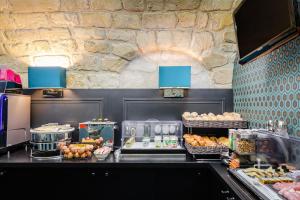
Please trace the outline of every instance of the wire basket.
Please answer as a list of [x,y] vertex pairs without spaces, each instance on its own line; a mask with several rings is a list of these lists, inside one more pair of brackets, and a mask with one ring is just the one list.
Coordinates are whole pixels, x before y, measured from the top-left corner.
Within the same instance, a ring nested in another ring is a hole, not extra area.
[[187,143],[185,143],[185,146],[188,152],[193,155],[206,154],[220,154],[228,151],[228,147],[222,145],[218,145],[213,147],[205,146],[193,146]]
[[246,121],[212,121],[194,120],[188,120],[184,118],[183,119],[183,123],[185,127],[192,128],[219,128],[238,129],[244,129],[248,128],[248,122]]

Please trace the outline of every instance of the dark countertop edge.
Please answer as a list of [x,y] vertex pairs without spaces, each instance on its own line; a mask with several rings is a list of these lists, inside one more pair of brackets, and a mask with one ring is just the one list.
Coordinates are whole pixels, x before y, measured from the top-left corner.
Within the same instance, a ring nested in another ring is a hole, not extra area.
[[253,194],[261,198],[258,199],[263,200],[269,200],[268,196],[267,198],[263,193],[261,193],[258,191],[252,188],[250,184],[249,186],[248,184],[243,182],[239,177],[235,176],[233,172],[229,171],[230,176],[232,177],[240,183],[242,183],[243,186],[247,188],[248,188],[248,190],[253,192]]
[[209,166],[210,163],[206,162],[199,163],[185,162],[117,162],[113,163],[105,162],[79,162],[73,161],[75,162],[56,162],[58,163],[52,162],[47,163],[43,162],[14,162],[0,163],[0,168],[128,168],[126,167],[135,168],[179,168],[177,167],[184,168],[193,168],[197,167],[198,168],[205,167]]
[[[27,154],[19,154],[19,156],[17,152],[17,156],[12,159],[5,159],[4,160],[2,156],[3,162],[0,158],[0,169],[12,169],[45,168],[45,169],[54,168],[60,169],[67,168],[76,168],[81,169],[86,168],[95,169],[99,168],[100,169],[111,168],[109,169],[120,168],[159,168],[163,169],[174,168],[211,168],[215,174],[219,176],[241,199],[246,200],[254,200],[259,199],[251,193],[249,191],[244,185],[232,177],[229,173],[226,167],[219,161],[209,161],[211,160],[198,161],[188,160],[184,161],[180,160],[181,161],[172,160],[168,161],[162,160],[163,161],[153,160],[135,160],[115,162],[113,159],[113,155],[109,156],[106,161],[96,161],[95,159],[89,160],[68,161],[64,160],[40,161],[24,160],[24,156]],[[20,161],[17,161],[19,157]]]
[[233,191],[240,199],[245,200],[254,200],[259,199],[248,191],[249,190],[236,180],[228,173],[227,168],[223,166],[221,162],[211,162],[207,161],[199,162],[163,162],[159,163],[157,162],[153,163],[149,162],[115,162],[111,163],[105,162],[87,162],[69,161],[67,162],[61,162],[57,163],[51,162],[48,163],[44,162],[14,162],[0,163],[0,169],[6,169],[11,168],[9,169],[43,168],[47,169],[52,168],[60,169],[67,168],[75,168],[79,169],[88,168],[92,169],[101,168],[99,169],[108,168],[112,169],[117,168],[158,168],[162,169],[177,168],[195,168],[195,167],[199,168],[206,167],[204,168],[210,167]]
[[184,160],[179,159],[179,160],[173,159],[175,160],[165,160],[139,159],[135,159],[121,160],[120,162],[116,162],[112,153],[105,161],[98,161],[94,158],[86,160],[63,160],[65,159],[59,160],[34,160],[33,158],[29,158],[29,154],[21,151],[17,151],[12,153],[9,158],[5,155],[0,156],[0,168],[61,168],[124,168],[128,167],[133,168],[178,168],[194,168],[209,167],[209,163],[206,161],[200,162],[196,162],[192,160],[188,159]]
[[221,163],[211,163],[210,165],[211,167],[223,180],[241,199],[246,200],[255,200],[259,199],[259,198],[250,192],[248,188],[238,181],[233,177],[230,175],[226,167]]

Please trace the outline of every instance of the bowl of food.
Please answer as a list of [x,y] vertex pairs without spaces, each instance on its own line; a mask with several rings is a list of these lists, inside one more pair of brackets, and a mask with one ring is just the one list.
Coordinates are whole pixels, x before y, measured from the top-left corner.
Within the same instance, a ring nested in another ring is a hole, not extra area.
[[61,146],[60,149],[61,150],[63,154],[65,159],[87,159],[92,157],[92,154],[94,146],[89,144],[71,144],[67,146]]
[[109,147],[105,146],[100,148],[99,148],[94,151],[94,155],[97,159],[98,160],[105,160],[108,156],[110,153],[112,149]]

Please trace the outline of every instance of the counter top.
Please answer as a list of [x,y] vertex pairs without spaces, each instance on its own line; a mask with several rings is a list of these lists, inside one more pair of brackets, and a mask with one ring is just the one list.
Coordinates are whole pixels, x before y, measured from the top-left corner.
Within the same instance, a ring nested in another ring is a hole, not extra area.
[[205,161],[193,161],[187,157],[177,156],[172,155],[168,157],[159,157],[155,155],[135,156],[137,155],[128,156],[124,157],[118,162],[115,161],[113,153],[104,161],[99,161],[94,157],[90,159],[86,160],[37,160],[29,157],[29,153],[24,150],[20,150],[15,152],[11,153],[9,157],[5,154],[5,155],[0,156],[0,169],[11,168],[17,169],[20,168],[78,168],[127,168],[173,168],[194,168],[192,169],[208,168],[212,170],[216,176],[222,179],[237,196],[241,199],[249,200],[253,200],[257,199],[253,194],[248,191],[245,187],[231,176],[228,172],[226,167],[219,161],[203,160]]
[[211,168],[219,175],[226,184],[230,186],[230,187],[241,199],[250,200],[254,200],[259,199],[258,197],[251,192],[243,185],[233,177],[228,172],[227,168],[221,163],[210,163]]
[[5,154],[5,155],[0,156],[0,168],[11,167],[15,168],[20,167],[68,167],[74,168],[87,167],[114,167],[112,168],[129,166],[132,167],[166,167],[170,168],[183,167],[199,167],[210,164],[206,161],[194,161],[182,155],[165,155],[161,156],[151,155],[136,155],[126,156],[122,155],[122,157],[119,162],[115,161],[113,154],[110,154],[108,158],[104,161],[98,161],[94,156],[90,159],[82,160],[68,160],[62,159],[40,160],[29,157],[30,153],[23,150],[19,150],[11,153],[9,157]]

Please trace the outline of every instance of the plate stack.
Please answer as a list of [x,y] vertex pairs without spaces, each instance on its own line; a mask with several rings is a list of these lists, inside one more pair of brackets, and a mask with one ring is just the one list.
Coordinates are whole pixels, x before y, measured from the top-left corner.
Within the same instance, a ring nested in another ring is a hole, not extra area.
[[37,128],[33,129],[30,130],[31,134],[31,157],[38,159],[60,159],[61,157],[59,146],[64,145],[71,142],[72,134],[72,133],[75,129],[69,125],[68,124],[64,125],[60,125],[57,123],[50,123]]

